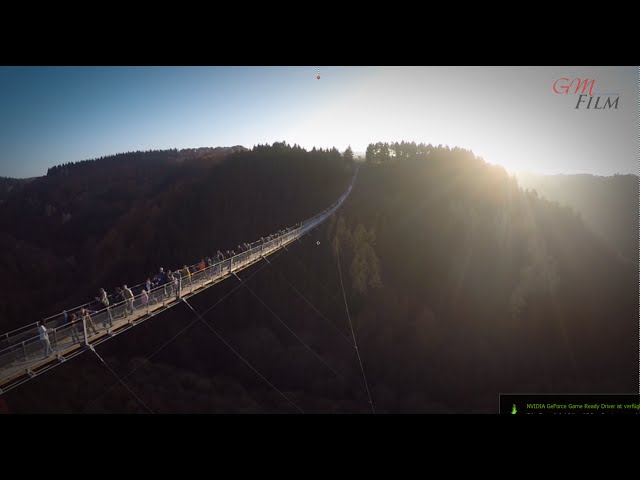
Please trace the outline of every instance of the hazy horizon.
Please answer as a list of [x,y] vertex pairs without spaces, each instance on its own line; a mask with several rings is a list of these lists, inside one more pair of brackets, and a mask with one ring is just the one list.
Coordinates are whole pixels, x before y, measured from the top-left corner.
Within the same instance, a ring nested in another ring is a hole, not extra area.
[[[364,152],[368,144],[380,141],[413,141],[467,148],[490,163],[502,165],[511,173],[554,174],[637,174],[638,124],[638,67],[297,67],[1,67],[0,72],[0,176],[24,178],[44,175],[50,166],[136,150],[252,145],[284,141],[311,149],[336,147],[342,151],[349,145],[357,152]],[[553,82],[562,77],[595,79],[593,95],[602,94],[602,100],[618,98],[617,109],[575,109],[578,95],[553,93]]]

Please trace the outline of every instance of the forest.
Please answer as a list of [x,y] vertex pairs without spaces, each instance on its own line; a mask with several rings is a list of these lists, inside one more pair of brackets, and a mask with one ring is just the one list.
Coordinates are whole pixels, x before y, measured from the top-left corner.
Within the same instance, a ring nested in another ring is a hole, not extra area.
[[50,168],[47,176],[38,178],[6,198],[0,206],[0,224],[5,225],[0,235],[2,279],[0,287],[14,302],[1,304],[0,329],[5,331],[30,322],[93,298],[100,286],[112,292],[116,285],[140,283],[164,265],[168,268],[194,262],[221,249],[234,248],[238,243],[255,240],[308,217],[327,207],[341,194],[350,177],[340,152],[307,151],[277,142],[271,146],[256,146],[251,152],[239,146],[202,156],[176,151],[135,152]]
[[606,242],[615,252],[633,262],[638,263],[638,188],[639,180],[637,175],[624,175],[618,174],[607,177],[586,174],[574,175],[537,175],[522,173],[516,175],[519,185],[527,189],[535,190],[538,194],[562,205],[570,206],[582,216],[586,224]]
[[[101,356],[154,413],[371,413],[351,334],[349,314],[376,413],[494,413],[499,393],[536,392],[623,392],[637,389],[637,267],[591,229],[578,211],[519,185],[503,168],[490,165],[467,150],[406,142],[391,144],[380,142],[369,145],[352,194],[341,209],[317,231],[240,274],[247,287],[231,278],[193,298],[192,305],[203,321],[182,305],[99,347]],[[14,300],[0,312],[3,331],[92,296],[96,290],[135,281],[163,266],[178,264],[254,239],[317,213],[341,195],[353,172],[352,154],[334,149],[310,151],[281,142],[221,154],[177,157],[176,152],[151,152],[126,161],[101,161],[63,168],[24,186],[0,204],[0,222],[11,227],[2,232],[3,290]],[[129,413],[149,411],[94,357],[86,354],[2,396],[5,412]],[[296,409],[230,350],[229,345],[300,408]]]

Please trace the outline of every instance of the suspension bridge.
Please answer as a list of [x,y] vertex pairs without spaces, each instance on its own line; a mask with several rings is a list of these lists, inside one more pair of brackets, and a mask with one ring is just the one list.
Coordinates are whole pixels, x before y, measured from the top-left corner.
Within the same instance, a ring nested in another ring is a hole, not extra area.
[[[351,182],[341,197],[325,210],[270,239],[256,242],[245,251],[208,266],[194,265],[189,270],[189,274],[181,276],[176,283],[167,283],[137,294],[130,298],[81,316],[74,322],[70,321],[71,313],[87,308],[89,304],[82,305],[6,333],[0,336],[0,395],[9,391],[87,351],[92,351],[104,363],[95,350],[96,346],[115,337],[181,303],[185,303],[193,310],[187,299],[263,260],[268,262],[267,257],[283,249],[289,244],[299,239],[322,223],[340,208],[351,192],[357,176],[357,168]],[[132,288],[135,292],[144,283]]]

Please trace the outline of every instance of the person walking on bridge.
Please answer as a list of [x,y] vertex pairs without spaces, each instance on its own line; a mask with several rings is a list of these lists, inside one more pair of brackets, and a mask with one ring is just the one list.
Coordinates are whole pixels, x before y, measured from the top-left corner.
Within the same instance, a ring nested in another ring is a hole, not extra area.
[[125,311],[131,310],[129,311],[132,315],[134,312],[133,304],[134,300],[134,296],[132,291],[128,288],[126,284],[124,285],[123,286],[123,294],[126,301]]
[[[116,291],[112,298],[112,302],[116,307],[120,305],[124,305],[124,312],[121,316],[125,319],[128,315],[128,310],[126,306],[126,298],[124,292],[121,287],[116,287]],[[120,314],[116,315],[119,319]]]
[[172,271],[170,269],[167,273],[167,282],[164,289],[165,292],[165,296],[168,297],[172,296],[174,292],[174,283],[175,277]]
[[173,275],[173,286],[175,294],[176,299],[180,298],[182,281],[180,270],[176,270]]
[[145,289],[143,289],[141,293],[141,304],[142,308],[146,308],[147,306],[149,301],[149,297]]
[[188,281],[192,280],[191,279],[191,274],[190,270],[187,265],[184,265],[183,267],[182,274],[182,278],[186,279]]
[[48,331],[44,324],[41,323],[39,327],[38,326],[40,340],[43,342],[44,350],[45,350],[44,354],[44,358],[48,357],[49,355],[53,353],[48,335]]
[[78,319],[76,313],[71,313],[70,320],[70,328],[72,340],[73,343],[80,343],[80,337],[79,333],[77,329],[77,325]]
[[81,317],[87,329],[91,328],[94,334],[98,333],[93,322],[88,310],[86,308],[82,308],[80,312],[81,313]]
[[107,310],[105,317],[103,321],[103,327],[107,328],[107,320],[110,327],[113,326],[112,322],[110,304],[107,294],[104,288],[100,288],[99,293],[99,297],[95,297]]

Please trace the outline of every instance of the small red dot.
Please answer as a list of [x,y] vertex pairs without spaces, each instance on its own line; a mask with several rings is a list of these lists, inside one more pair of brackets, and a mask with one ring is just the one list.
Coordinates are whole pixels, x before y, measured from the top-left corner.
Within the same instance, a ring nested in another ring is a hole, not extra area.
[[320,75],[317,75],[316,79],[317,77],[318,81],[320,79]]

